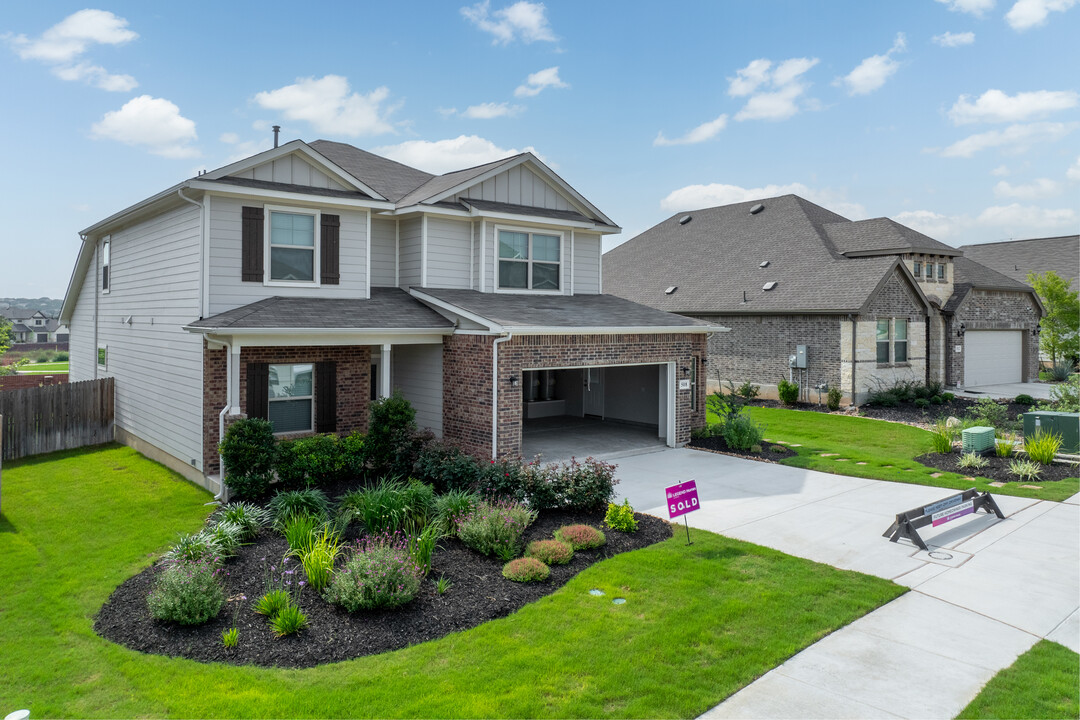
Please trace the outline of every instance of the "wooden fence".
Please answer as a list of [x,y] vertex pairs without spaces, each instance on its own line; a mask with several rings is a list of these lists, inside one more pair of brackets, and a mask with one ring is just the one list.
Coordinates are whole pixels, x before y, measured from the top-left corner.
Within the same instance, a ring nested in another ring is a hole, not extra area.
[[2,460],[12,460],[32,455],[109,442],[113,441],[114,403],[114,378],[104,378],[72,383],[5,391],[0,394],[0,421],[4,425],[0,436]]

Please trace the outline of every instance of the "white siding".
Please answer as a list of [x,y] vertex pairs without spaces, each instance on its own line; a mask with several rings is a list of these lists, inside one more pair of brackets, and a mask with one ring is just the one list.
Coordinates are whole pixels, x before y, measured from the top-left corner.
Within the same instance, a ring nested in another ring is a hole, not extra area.
[[396,241],[397,223],[395,219],[372,217],[372,250],[371,263],[372,287],[396,287]]
[[[110,293],[98,295],[98,343],[108,345],[108,367],[95,375],[116,377],[115,424],[182,461],[202,470],[202,424],[203,374],[201,337],[184,331],[182,327],[199,316],[200,244],[200,209],[186,204],[111,235]],[[73,324],[86,324],[84,302],[92,313],[93,295],[83,292],[74,313]],[[96,278],[98,271],[96,265],[86,276]],[[84,353],[85,337],[76,343]],[[96,371],[96,347],[93,367]]]
[[292,154],[254,167],[234,175],[233,177],[307,186],[318,188],[338,190],[352,190],[335,180],[297,155]]
[[78,293],[70,324],[69,349],[70,358],[69,381],[73,382],[95,378],[96,353],[94,311],[94,294],[99,282],[99,271],[96,247],[92,254],[91,264],[84,277],[83,284]]
[[598,294],[600,290],[601,248],[601,235],[576,232],[574,246],[574,260],[573,264],[574,282],[573,290],[575,294]]
[[470,222],[436,217],[429,217],[427,232],[427,287],[468,289],[470,274]]
[[421,275],[421,248],[422,220],[417,217],[400,221],[399,276],[400,287],[405,288],[412,286],[418,287],[422,284]]
[[459,193],[454,198],[469,198],[508,203],[555,210],[576,210],[580,212],[585,211],[561,193],[562,192],[524,165],[519,165]]
[[300,297],[316,295],[320,297],[347,298],[365,297],[366,293],[366,243],[367,223],[366,212],[334,208],[326,211],[340,216],[340,284],[315,287],[293,287],[268,285],[258,282],[243,282],[241,278],[241,254],[242,206],[263,206],[264,200],[212,197],[210,215],[210,315],[216,314],[272,296]]
[[417,425],[422,428],[428,428],[439,438],[442,434],[442,345],[395,345],[392,350],[392,382],[395,389],[399,389],[415,410]]

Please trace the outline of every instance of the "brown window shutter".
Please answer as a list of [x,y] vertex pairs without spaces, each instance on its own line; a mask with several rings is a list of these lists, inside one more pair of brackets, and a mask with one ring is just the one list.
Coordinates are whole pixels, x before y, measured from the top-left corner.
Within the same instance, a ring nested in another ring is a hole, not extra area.
[[242,282],[263,282],[264,258],[263,254],[264,238],[264,212],[262,208],[244,206],[242,210]]
[[321,214],[321,284],[339,284],[340,280],[339,265],[339,249],[340,219],[339,215]]
[[268,419],[269,365],[265,363],[248,363],[246,375],[246,414],[250,418]]
[[336,362],[316,362],[315,394],[316,404],[316,432],[336,432],[336,397],[337,393],[336,372]]

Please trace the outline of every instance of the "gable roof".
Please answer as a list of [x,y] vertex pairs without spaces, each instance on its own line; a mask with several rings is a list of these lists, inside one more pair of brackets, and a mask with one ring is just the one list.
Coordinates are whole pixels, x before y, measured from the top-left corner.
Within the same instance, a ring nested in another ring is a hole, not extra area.
[[848,257],[904,253],[911,252],[950,256],[961,255],[960,251],[890,219],[882,217],[858,221],[848,221],[824,224],[824,230],[838,251]]
[[[604,288],[622,297],[670,312],[694,314],[720,313],[745,314],[774,313],[847,313],[859,311],[901,261],[895,257],[846,258],[838,252],[825,231],[826,225],[851,222],[794,194],[679,213],[603,255]],[[751,215],[750,209],[760,204],[765,208]],[[777,284],[769,291],[762,288],[771,281]]]
[[378,155],[359,149],[349,144],[319,139],[309,144],[311,148],[345,170],[358,179],[362,179],[386,199],[396,203],[409,193],[435,177],[431,174]]
[[1008,277],[969,258],[962,256],[953,259],[954,271],[954,292],[942,309],[947,313],[954,313],[972,289],[1010,291],[1030,294],[1041,313],[1045,311],[1040,300],[1032,287]]
[[1066,280],[1071,280],[1073,289],[1080,287],[1080,234],[1054,237],[1028,239],[960,246],[965,256],[1019,282],[1026,283],[1029,271],[1039,274],[1052,270]]

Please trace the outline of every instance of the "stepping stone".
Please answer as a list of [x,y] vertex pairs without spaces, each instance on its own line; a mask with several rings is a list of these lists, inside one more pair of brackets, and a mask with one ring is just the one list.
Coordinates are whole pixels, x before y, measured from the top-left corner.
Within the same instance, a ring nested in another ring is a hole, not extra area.
[[838,457],[840,453],[823,453],[819,456],[824,457]]
[[843,458],[837,458],[836,462],[845,462],[849,461],[849,459]]
[[793,448],[798,447],[802,447],[802,445],[801,444],[791,443],[786,443],[788,446]]
[[762,438],[762,441],[765,442],[777,442],[767,438]]
[[[989,486],[998,488],[1007,486],[1007,483],[994,481],[996,482],[991,482],[990,481]],[[969,478],[964,478],[966,479],[964,480],[968,480]],[[975,478],[970,478],[971,479],[973,480]]]
[[786,441],[780,440],[778,440],[774,442],[777,444],[786,445],[790,444]]
[[855,464],[861,466],[869,464],[866,462],[860,461]]
[[895,466],[891,465],[885,465],[884,468],[892,468]]
[[[976,481],[976,478],[972,477],[964,477],[963,480],[968,481]],[[1005,485],[1005,483],[1000,483],[994,486],[1000,487]],[[990,485],[994,485],[994,483],[990,483]]]
[[1022,485],[1018,486],[1021,488],[1028,489],[1043,489],[1042,486],[1038,486],[1026,484]]
[[908,468],[903,470],[906,472],[910,472],[914,471],[910,468]]
[[938,478],[942,476],[942,473],[938,472],[937,472],[930,474],[930,477],[934,478]]

